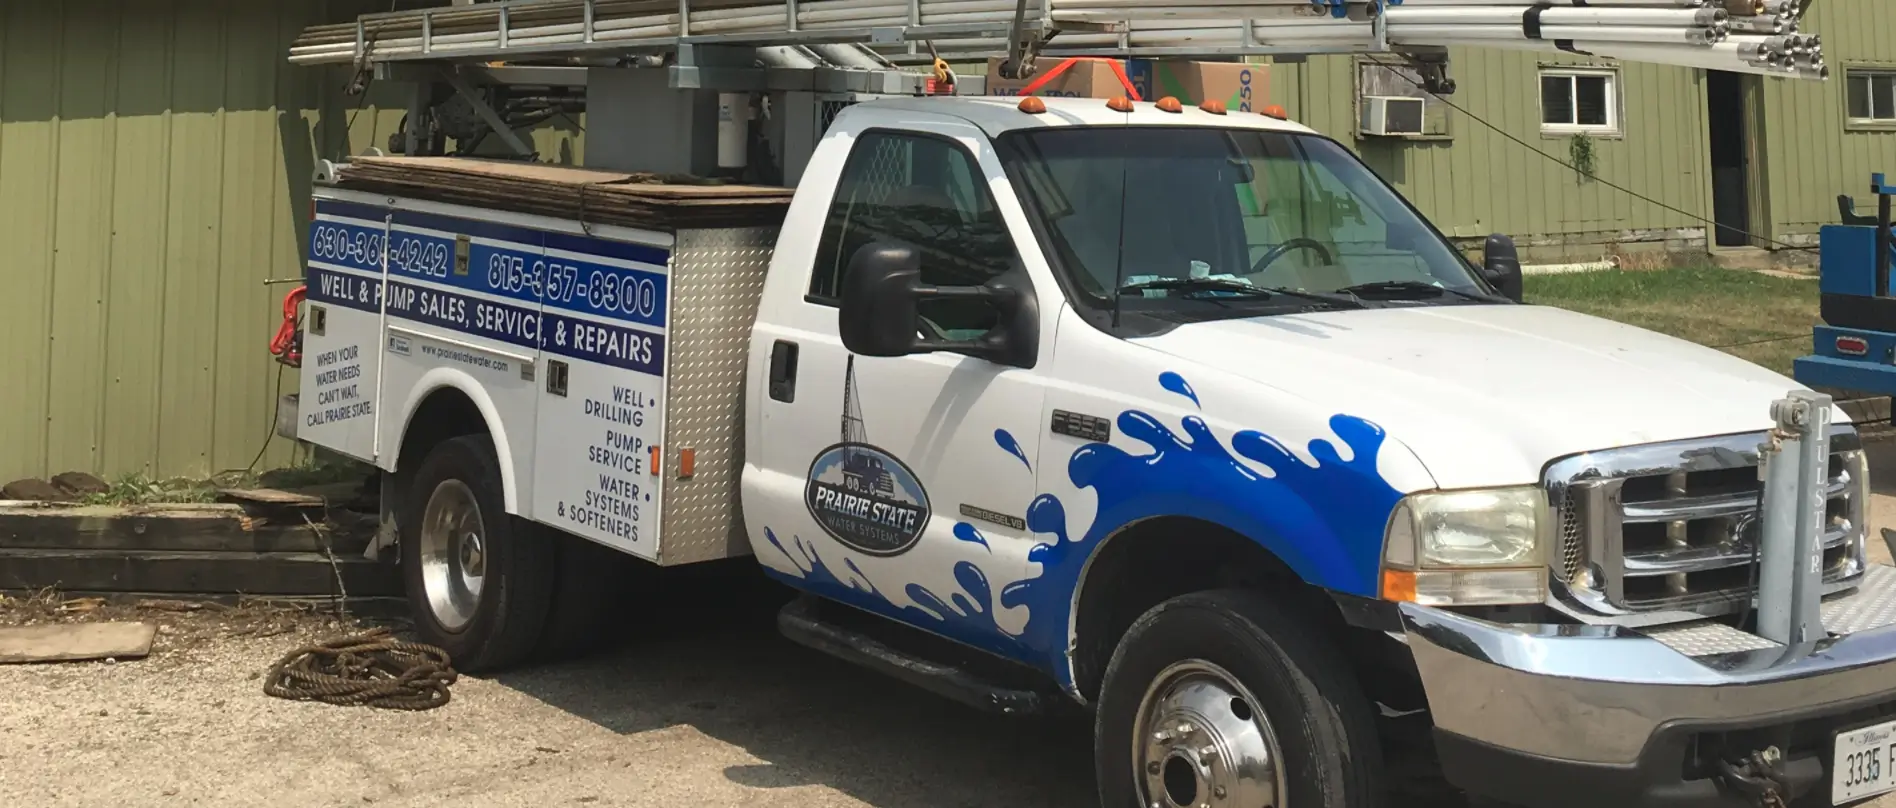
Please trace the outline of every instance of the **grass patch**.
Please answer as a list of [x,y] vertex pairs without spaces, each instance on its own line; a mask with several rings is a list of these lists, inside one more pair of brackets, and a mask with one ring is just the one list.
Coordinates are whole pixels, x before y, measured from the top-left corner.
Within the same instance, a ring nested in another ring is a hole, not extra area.
[[87,504],[124,506],[178,503],[202,503],[215,501],[217,489],[208,482],[188,479],[175,479],[159,480],[137,474],[126,474],[109,483],[109,491],[86,496],[84,500]]
[[1813,280],[1793,279],[1714,267],[1644,271],[1611,271],[1525,278],[1524,297],[1527,303],[1560,307],[1621,322],[1711,346],[1790,376],[1794,359],[1810,353],[1811,327],[1819,323],[1819,285]]
[[126,474],[108,483],[109,490],[83,497],[84,504],[120,506],[215,502],[218,498],[220,489],[264,487],[282,489],[292,489],[364,480],[373,471],[371,467],[346,458],[321,459],[308,464],[275,469],[258,474],[232,473],[219,476],[211,480],[196,480],[187,478],[159,479],[136,473]]
[[362,481],[373,471],[373,467],[348,458],[336,457],[319,459],[309,464],[276,469],[257,475],[256,484],[266,487],[284,489]]

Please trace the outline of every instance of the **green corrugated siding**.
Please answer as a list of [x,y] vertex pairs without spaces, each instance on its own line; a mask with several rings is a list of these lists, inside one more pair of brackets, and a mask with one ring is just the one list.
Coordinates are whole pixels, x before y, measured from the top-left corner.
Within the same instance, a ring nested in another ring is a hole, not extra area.
[[[386,8],[386,0],[289,0],[269,4],[231,0],[68,0],[56,3],[0,3],[0,246],[5,293],[0,298],[0,482],[67,470],[195,477],[249,465],[272,426],[278,368],[265,351],[289,286],[264,286],[265,279],[299,277],[311,177],[316,160],[387,146],[407,106],[404,87],[378,84],[361,100],[343,95],[349,69],[297,67],[285,60],[289,44],[305,25]],[[560,120],[533,131],[531,141],[549,161],[576,163],[584,153],[577,125]],[[288,461],[292,444],[278,439],[263,464]],[[282,392],[295,391],[296,373],[283,373]]]
[[[318,2],[68,0],[60,3],[7,3],[0,10],[0,273],[0,367],[8,391],[0,397],[0,479],[84,469],[105,474],[199,475],[249,464],[271,426],[277,368],[265,352],[286,287],[265,287],[264,279],[298,276],[310,170],[319,145],[323,72],[293,68],[282,59],[288,42],[319,8]],[[280,440],[268,462],[288,459],[289,445]],[[294,373],[284,374],[284,390],[294,390]]]
[[1535,149],[1567,161],[1571,146],[1566,138],[1541,135],[1537,69],[1539,64],[1587,64],[1585,60],[1556,58],[1520,51],[1456,48],[1451,51],[1451,74],[1459,85],[1451,100],[1507,135],[1455,111],[1450,113],[1450,140],[1355,139],[1354,70],[1352,57],[1313,57],[1306,63],[1273,65],[1273,98],[1284,105],[1293,117],[1357,149],[1363,158],[1451,236],[1475,236],[1499,231],[1520,237],[1596,235],[1592,240],[1610,241],[1622,231],[1701,227],[1702,223],[1665,207],[1710,212],[1704,93],[1694,70],[1644,65],[1622,67],[1623,138],[1595,140],[1596,175],[1665,204],[1649,203],[1595,181],[1577,181],[1575,173],[1535,153]]
[[1870,172],[1896,173],[1896,132],[1848,131],[1845,126],[1845,66],[1872,65],[1896,69],[1896,4],[1885,0],[1823,0],[1815,4],[1805,27],[1821,35],[1832,76],[1826,83],[1774,80],[1764,83],[1766,122],[1771,130],[1766,139],[1767,169],[1771,187],[1769,200],[1774,237],[1788,238],[1815,233],[1821,225],[1837,222],[1836,195],[1846,193],[1866,199]]

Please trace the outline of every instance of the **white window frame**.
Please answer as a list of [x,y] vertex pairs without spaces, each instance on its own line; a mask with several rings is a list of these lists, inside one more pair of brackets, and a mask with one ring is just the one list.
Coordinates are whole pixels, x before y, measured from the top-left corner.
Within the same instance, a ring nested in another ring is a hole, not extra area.
[[1567,78],[1574,91],[1568,96],[1573,107],[1574,119],[1578,118],[1576,78],[1601,78],[1605,80],[1606,96],[1605,101],[1606,123],[1602,125],[1542,123],[1540,128],[1544,134],[1559,135],[1583,134],[1616,136],[1622,133],[1621,98],[1621,75],[1616,68],[1543,67],[1538,70],[1536,85],[1537,116],[1543,117],[1547,100],[1543,91],[1544,78]]
[[1872,117],[1858,117],[1851,114],[1850,107],[1851,84],[1858,79],[1869,81],[1875,78],[1887,77],[1896,78],[1896,68],[1881,66],[1865,66],[1861,67],[1846,67],[1843,85],[1845,118],[1848,124],[1859,127],[1886,128],[1896,127],[1896,109],[1889,110],[1888,117],[1876,117],[1875,98],[1873,88],[1870,93]]

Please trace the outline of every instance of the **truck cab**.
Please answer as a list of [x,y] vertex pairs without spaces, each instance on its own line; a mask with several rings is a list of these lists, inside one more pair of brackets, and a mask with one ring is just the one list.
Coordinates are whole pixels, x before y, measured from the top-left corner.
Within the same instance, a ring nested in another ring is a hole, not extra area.
[[305,421],[304,437],[379,464],[420,634],[475,670],[525,662],[547,634],[571,634],[607,581],[586,554],[607,547],[668,566],[749,553],[764,573],[803,595],[779,619],[789,637],[1001,713],[1090,710],[1102,805],[1370,806],[1383,800],[1381,715],[1426,713],[1448,781],[1478,795],[1524,804],[1771,804],[1771,799],[1851,803],[1890,789],[1896,723],[1896,570],[1867,563],[1867,466],[1860,441],[1840,411],[1799,415],[1829,450],[1807,492],[1823,513],[1810,580],[1822,599],[1819,634],[1792,643],[1766,639],[1755,620],[1763,443],[1793,439],[1771,407],[1795,382],[1709,348],[1563,310],[1523,304],[1512,243],[1496,236],[1478,267],[1340,143],[1289,121],[1207,102],[965,97],[880,99],[843,108],[813,147],[787,206],[734,223],[639,227],[554,217],[515,200],[408,199],[346,176],[318,196],[318,221],[355,222],[356,238],[313,235],[310,304],[329,313],[307,353],[380,357],[349,395],[376,403]]

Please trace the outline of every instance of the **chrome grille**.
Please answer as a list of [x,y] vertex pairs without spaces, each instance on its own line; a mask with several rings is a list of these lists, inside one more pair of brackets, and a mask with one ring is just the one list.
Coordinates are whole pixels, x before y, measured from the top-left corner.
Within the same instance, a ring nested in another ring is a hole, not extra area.
[[[1556,577],[1576,604],[1605,615],[1672,612],[1712,616],[1737,610],[1754,593],[1759,501],[1758,448],[1766,436],[1756,434],[1630,447],[1570,457],[1550,466],[1545,483],[1559,527]],[[1864,574],[1865,488],[1860,477],[1860,444],[1853,429],[1842,425],[1832,433],[1825,531],[1823,535],[1826,592],[1847,588]]]

